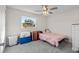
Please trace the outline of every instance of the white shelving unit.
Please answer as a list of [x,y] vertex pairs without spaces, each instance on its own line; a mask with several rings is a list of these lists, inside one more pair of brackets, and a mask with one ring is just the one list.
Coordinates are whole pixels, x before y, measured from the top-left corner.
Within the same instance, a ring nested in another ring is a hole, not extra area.
[[72,24],[72,50],[75,51],[79,51],[79,24]]

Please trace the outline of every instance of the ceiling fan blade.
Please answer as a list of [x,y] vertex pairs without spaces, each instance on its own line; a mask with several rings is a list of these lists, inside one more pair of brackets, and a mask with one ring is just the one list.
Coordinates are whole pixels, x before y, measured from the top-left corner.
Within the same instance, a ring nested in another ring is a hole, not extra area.
[[53,14],[54,13],[50,11],[49,14]]
[[43,12],[40,10],[35,10],[35,12]]
[[54,10],[59,8],[57,7],[52,7],[54,8],[50,8],[50,10]]

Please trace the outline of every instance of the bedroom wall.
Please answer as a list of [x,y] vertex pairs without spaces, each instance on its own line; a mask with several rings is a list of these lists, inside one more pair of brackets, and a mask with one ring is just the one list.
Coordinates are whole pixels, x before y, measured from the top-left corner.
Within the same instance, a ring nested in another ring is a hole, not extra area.
[[74,8],[72,9],[61,13],[57,13],[50,16],[48,16],[47,27],[48,28],[53,32],[54,32],[67,35],[69,38],[70,43],[71,41],[72,31],[71,27],[72,29],[71,25],[77,23],[79,23],[79,8]]
[[[79,23],[79,8],[74,8],[63,12],[57,13],[53,13],[53,14],[48,16],[48,17],[38,15],[23,11],[11,8],[7,7],[6,13],[7,11],[6,15],[7,14],[6,20],[7,18],[7,24],[6,25],[7,29],[6,27],[7,31],[6,30],[7,34],[7,35],[12,34],[18,33],[22,31],[28,31],[39,30],[43,30],[47,27],[48,28],[53,32],[54,32],[67,35],[69,38],[71,43],[71,37],[72,33],[71,35],[72,30],[71,29],[71,25],[75,23]],[[28,28],[25,30],[21,28],[21,16],[25,16],[36,17],[36,21],[37,23],[36,28]]]
[[[7,35],[11,34],[9,35],[13,34],[18,33],[22,31],[29,31],[40,30],[44,30],[46,26],[46,22],[44,21],[46,21],[46,17],[35,14],[34,14],[27,12],[16,9],[8,7],[7,8],[6,12],[8,13],[6,13],[7,15],[6,19],[7,17],[7,26],[6,24],[7,30]],[[25,30],[21,28],[21,16],[26,16],[35,17],[36,19],[36,27],[34,28],[28,28]]]

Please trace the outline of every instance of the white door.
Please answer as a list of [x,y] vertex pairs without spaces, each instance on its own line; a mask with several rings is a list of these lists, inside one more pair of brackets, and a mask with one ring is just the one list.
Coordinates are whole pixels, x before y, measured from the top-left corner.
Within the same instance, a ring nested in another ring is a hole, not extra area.
[[[0,5],[0,45],[3,43],[5,43],[5,12],[6,8],[5,5]],[[1,46],[0,47],[0,52],[3,52],[4,50],[5,45]]]

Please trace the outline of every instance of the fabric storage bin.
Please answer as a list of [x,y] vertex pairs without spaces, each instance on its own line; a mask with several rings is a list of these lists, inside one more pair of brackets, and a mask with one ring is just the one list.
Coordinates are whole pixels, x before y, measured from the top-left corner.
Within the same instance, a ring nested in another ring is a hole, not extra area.
[[32,41],[32,38],[30,37],[21,37],[23,38],[18,38],[18,43],[22,44],[27,43]]

